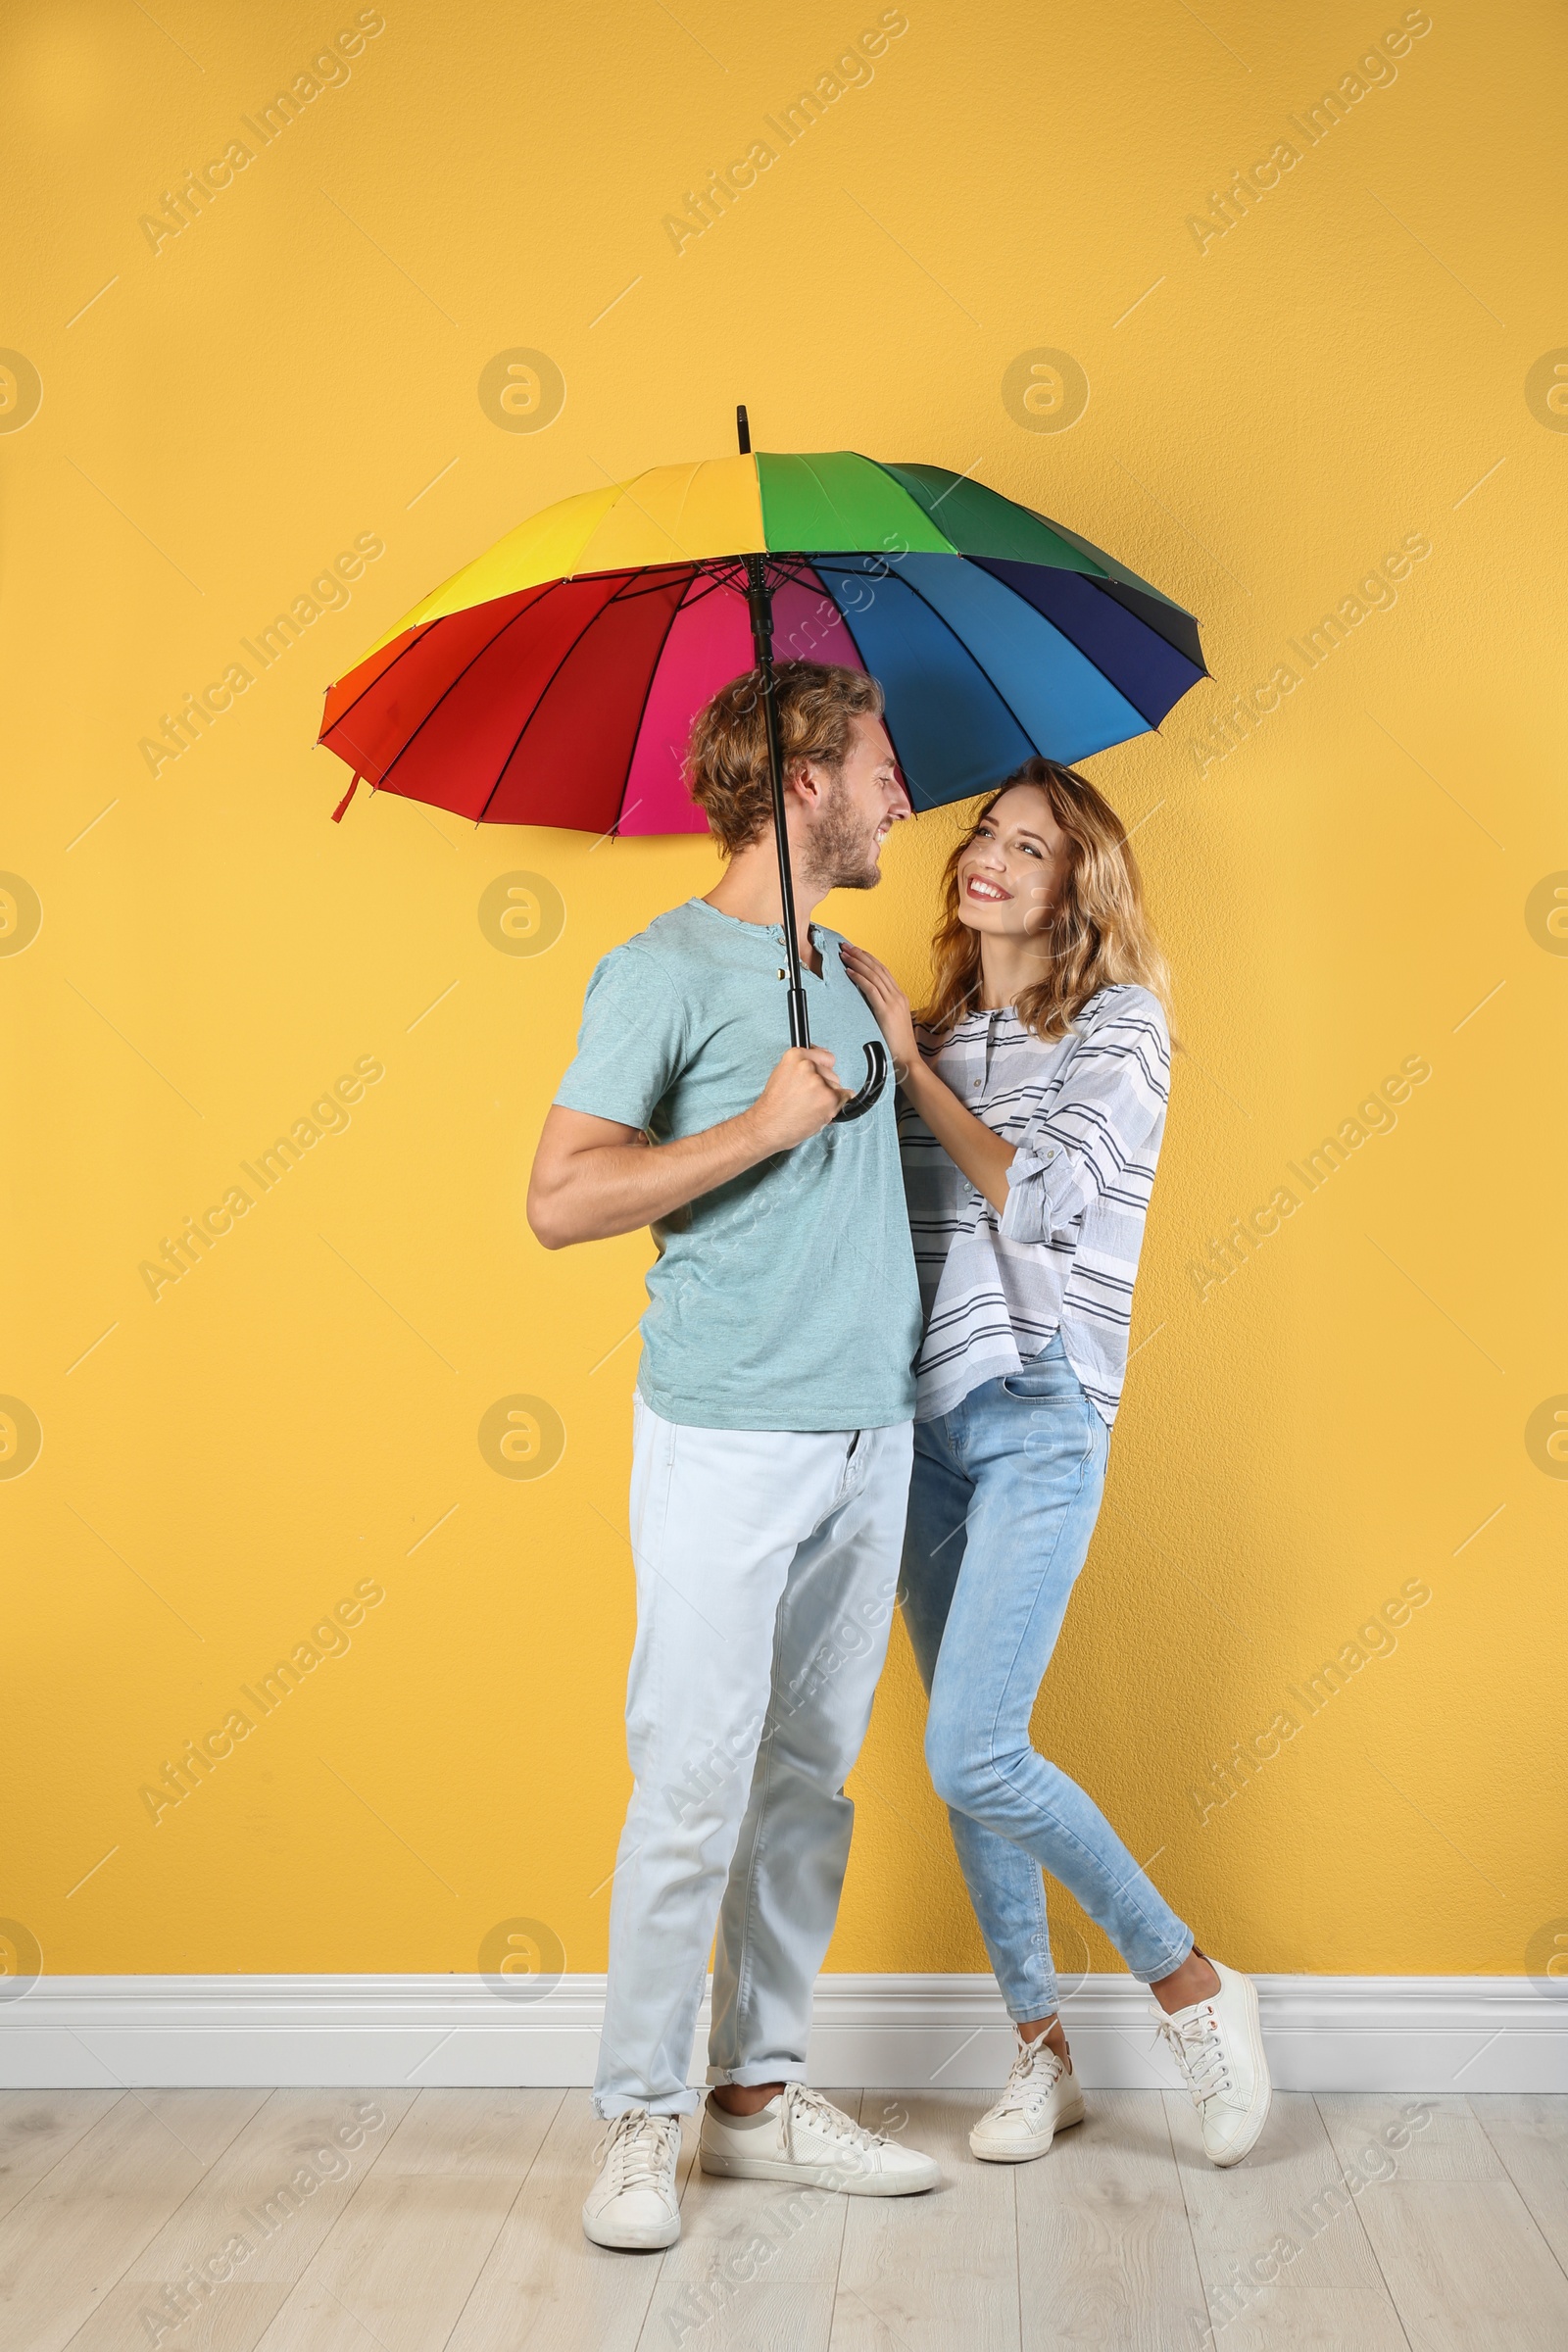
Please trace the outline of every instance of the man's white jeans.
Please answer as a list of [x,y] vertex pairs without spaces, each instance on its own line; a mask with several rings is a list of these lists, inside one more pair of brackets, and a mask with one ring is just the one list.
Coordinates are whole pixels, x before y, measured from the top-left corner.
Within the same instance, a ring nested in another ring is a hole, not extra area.
[[842,1788],[863,1741],[895,1603],[912,1451],[912,1425],[831,1433],[727,1432],[667,1423],[636,1396],[630,1499],[639,1620],[628,1684],[628,1752],[636,1783],[620,1843],[612,1901],[609,1989],[594,2102],[602,2118],[644,2104],[656,2113],[692,2113],[701,2094],[687,2083],[695,2028],[717,1923],[709,2082],[750,2083],[804,2079],[812,1987],[834,1927],[855,1811]]

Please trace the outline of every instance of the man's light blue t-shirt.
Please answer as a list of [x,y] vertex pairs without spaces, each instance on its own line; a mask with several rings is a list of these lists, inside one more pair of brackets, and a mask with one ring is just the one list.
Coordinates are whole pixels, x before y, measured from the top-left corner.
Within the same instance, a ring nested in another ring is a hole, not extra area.
[[[858,1121],[832,1126],[715,1188],[652,1229],[661,1253],[649,1272],[639,1390],[655,1411],[673,1423],[723,1429],[816,1431],[884,1427],[911,1418],[922,1318],[902,1178],[892,1083]],[[554,1098],[560,1105],[647,1131],[657,1144],[703,1132],[744,1111],[757,1100],[789,1042],[783,928],[744,922],[693,898],[601,959],[589,982],[576,1056]],[[811,1042],[834,1053],[839,1082],[857,1089],[865,1075],[864,1044],[880,1036],[872,1012],[841,964],[837,932],[811,926],[824,972],[805,975]]]

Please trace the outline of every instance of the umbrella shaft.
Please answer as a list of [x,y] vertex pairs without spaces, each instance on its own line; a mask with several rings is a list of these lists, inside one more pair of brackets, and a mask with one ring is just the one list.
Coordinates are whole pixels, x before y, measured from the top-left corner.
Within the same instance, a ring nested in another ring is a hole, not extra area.
[[783,767],[773,667],[771,604],[762,557],[755,554],[746,558],[748,596],[756,661],[761,686],[780,885],[781,909],[789,983],[788,1002],[791,1045],[809,1046],[808,1014],[797,930],[784,792]]

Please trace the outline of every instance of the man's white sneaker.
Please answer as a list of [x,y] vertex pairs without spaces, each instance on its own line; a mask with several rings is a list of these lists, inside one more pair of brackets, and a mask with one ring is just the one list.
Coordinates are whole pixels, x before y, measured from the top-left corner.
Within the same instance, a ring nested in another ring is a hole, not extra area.
[[1055,2131],[1083,2122],[1086,2110],[1077,2078],[1042,2035],[1028,2041],[1019,2034],[1014,2061],[1003,2095],[971,2131],[968,2141],[975,2156],[986,2161],[1007,2163],[1028,2161],[1048,2153]]
[[1220,1983],[1217,1994],[1168,2015],[1154,2007],[1160,2030],[1200,2114],[1203,2150],[1214,2164],[1223,2167],[1239,2163],[1254,2147],[1270,2112],[1271,2086],[1261,2033],[1257,1996],[1251,1981],[1209,1957]]
[[644,2108],[632,2108],[612,2120],[600,2146],[601,2166],[598,2178],[582,2208],[582,2225],[588,2239],[602,2247],[632,2250],[664,2248],[674,2243],[680,2235],[680,2219],[674,2180],[680,2148],[680,2124],[678,2116],[652,2114]]
[[700,2167],[709,2174],[806,2183],[853,2195],[891,2196],[918,2193],[936,2186],[941,2177],[935,2160],[860,2127],[817,2091],[801,2082],[791,2082],[754,2117],[733,2117],[710,2099],[704,2110],[699,2147]]

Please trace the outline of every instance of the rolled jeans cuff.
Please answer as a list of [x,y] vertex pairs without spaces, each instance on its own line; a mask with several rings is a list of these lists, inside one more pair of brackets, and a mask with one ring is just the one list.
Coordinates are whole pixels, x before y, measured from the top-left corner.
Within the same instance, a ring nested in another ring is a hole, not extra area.
[[639,2107],[645,2107],[650,2114],[661,2116],[669,2115],[684,2116],[696,2113],[701,2103],[702,2092],[695,2084],[680,2092],[658,2096],[642,2101],[628,2095],[610,2093],[593,2096],[593,2111],[600,2121],[609,2122]]
[[1176,1956],[1151,1970],[1135,1969],[1131,1971],[1137,1980],[1151,1986],[1173,1973],[1191,1956],[1195,1948],[1196,1940],[1189,1932],[1185,1946]]
[[751,2087],[773,2082],[804,2082],[808,2078],[804,2061],[775,2061],[750,2062],[731,2069],[710,2064],[705,2078],[710,2085],[727,2085]]
[[1059,2014],[1059,1993],[1054,1981],[1049,1988],[1036,1995],[1016,1996],[1004,1993],[1004,1997],[1010,2023],[1016,2025],[1034,2022],[1041,2019],[1054,2017]]

